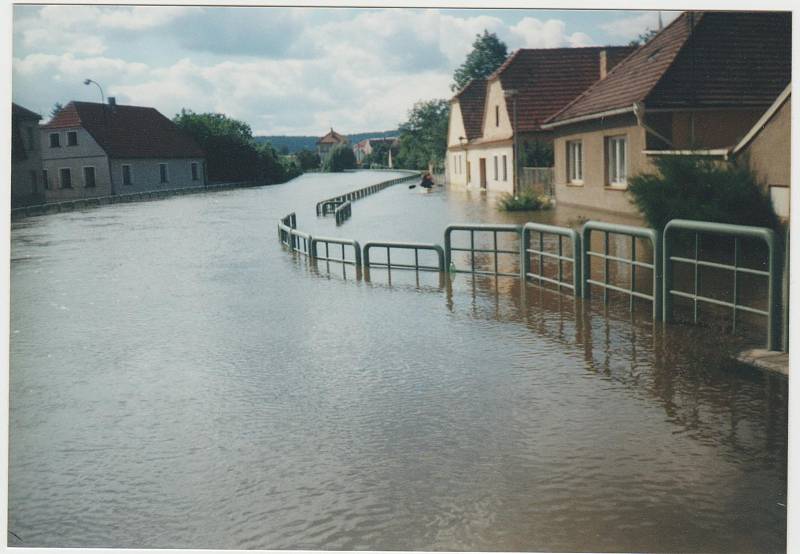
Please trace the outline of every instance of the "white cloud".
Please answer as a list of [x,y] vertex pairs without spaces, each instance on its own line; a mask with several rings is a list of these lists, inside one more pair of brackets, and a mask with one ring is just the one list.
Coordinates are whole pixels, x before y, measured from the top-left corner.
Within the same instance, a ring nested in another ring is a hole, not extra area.
[[[631,16],[627,16],[607,23],[601,24],[599,27],[612,36],[624,40],[632,40],[649,30],[658,29],[658,16],[659,12],[650,11]],[[681,14],[680,12],[670,11],[661,11],[662,24],[665,26]]]
[[509,29],[511,35],[523,48],[548,48],[567,47],[588,46],[593,45],[592,39],[584,33],[579,32],[567,34],[564,21],[552,19],[545,21],[530,17],[525,17]]

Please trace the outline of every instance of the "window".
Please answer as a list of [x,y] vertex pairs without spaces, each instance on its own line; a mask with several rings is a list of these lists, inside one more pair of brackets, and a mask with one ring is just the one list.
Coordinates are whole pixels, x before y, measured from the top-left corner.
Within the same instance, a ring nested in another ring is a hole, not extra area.
[[499,127],[499,105],[496,105],[495,108],[495,114],[496,126]]
[[608,137],[606,140],[607,181],[608,185],[613,186],[624,186],[627,184],[626,155],[626,136],[618,136],[616,137]]
[[122,179],[123,185],[129,186],[132,185],[132,181],[131,166],[126,164],[125,164],[121,166],[122,168]]
[[48,172],[45,168],[42,171],[42,181],[44,189],[49,190],[50,186],[49,185]]
[[168,178],[167,165],[166,163],[161,163],[159,164],[160,176],[160,184],[164,184],[168,182]]
[[502,159],[503,177],[503,181],[507,181],[507,156],[503,154]]
[[580,183],[583,181],[582,168],[582,141],[567,141],[566,145],[567,149],[567,177],[569,182],[575,182]]
[[75,131],[71,131],[67,132],[67,146],[77,146],[78,143],[77,138],[77,132]]
[[70,168],[62,168],[59,170],[60,178],[60,187],[63,189],[68,189],[72,188],[71,177],[71,172]]
[[494,179],[496,182],[499,178],[498,161],[498,156],[494,156],[493,158],[494,166]]
[[50,133],[49,135],[50,147],[53,148],[60,147],[60,137],[59,133]]
[[84,167],[83,169],[84,187],[89,188],[93,188],[96,186],[95,177],[95,168],[90,166],[88,167]]
[[197,162],[192,162],[191,165],[191,176],[193,181],[195,181],[199,180],[198,171],[198,166]]

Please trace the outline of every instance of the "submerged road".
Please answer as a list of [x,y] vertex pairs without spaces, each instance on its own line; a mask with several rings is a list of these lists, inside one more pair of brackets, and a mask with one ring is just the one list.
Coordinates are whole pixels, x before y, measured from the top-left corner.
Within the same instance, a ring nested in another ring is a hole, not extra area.
[[[317,200],[390,178],[385,172],[307,176],[284,185],[210,193],[25,219],[12,225],[9,498],[10,544],[45,547],[447,550],[571,550],[747,552],[785,550],[787,451],[787,386],[784,378],[739,371],[724,359],[740,345],[692,327],[663,327],[625,309],[581,308],[571,297],[520,284],[520,280],[457,276],[443,289],[434,275],[393,272],[364,281],[334,265],[314,267],[283,250],[276,237],[277,219],[295,210],[301,230],[358,239],[439,242],[447,223],[525,220],[497,213],[491,198],[438,188],[423,196],[401,184],[354,203],[352,219],[340,227],[313,214]],[[543,221],[563,224],[583,214],[564,210],[542,214]]]

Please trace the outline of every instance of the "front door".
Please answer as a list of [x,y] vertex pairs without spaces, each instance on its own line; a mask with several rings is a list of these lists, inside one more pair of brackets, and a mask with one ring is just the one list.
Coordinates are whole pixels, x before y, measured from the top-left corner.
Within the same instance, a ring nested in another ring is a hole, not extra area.
[[485,190],[487,186],[486,169],[486,159],[481,157],[479,161],[480,181],[480,188]]

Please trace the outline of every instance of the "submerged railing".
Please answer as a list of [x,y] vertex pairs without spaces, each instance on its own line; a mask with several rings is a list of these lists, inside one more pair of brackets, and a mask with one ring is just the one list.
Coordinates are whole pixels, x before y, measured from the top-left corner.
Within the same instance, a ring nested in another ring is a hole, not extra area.
[[[733,331],[736,331],[737,315],[739,311],[747,312],[765,317],[767,322],[767,350],[777,350],[781,349],[781,337],[778,331],[780,324],[780,276],[775,233],[770,229],[766,228],[686,220],[672,220],[665,226],[663,255],[664,273],[663,291],[664,299],[663,319],[666,323],[672,319],[673,296],[683,297],[693,301],[693,322],[698,323],[698,307],[700,303],[713,304],[731,309]],[[732,289],[731,300],[727,301],[702,295],[699,291],[699,271],[701,267],[720,269],[732,273]],[[733,264],[728,264],[700,259],[701,234],[709,234],[734,237],[734,257]],[[766,310],[758,309],[740,303],[739,273],[765,277],[768,283],[767,306]],[[740,266],[741,258],[740,243],[742,239],[756,239],[766,245],[768,258],[766,271]],[[694,258],[689,258],[672,255],[675,237],[677,231],[688,231],[694,233]],[[673,288],[674,263],[687,264],[693,266],[692,292],[681,291]]]
[[[775,233],[766,228],[683,220],[669,221],[662,234],[652,229],[594,221],[586,221],[580,233],[573,229],[531,222],[524,225],[462,224],[449,225],[444,231],[444,247],[430,243],[386,241],[370,241],[361,246],[356,240],[344,238],[315,237],[297,230],[296,213],[290,213],[279,221],[278,228],[279,240],[289,249],[313,259],[353,265],[359,269],[379,268],[461,273],[519,277],[525,282],[554,285],[558,290],[569,289],[576,297],[591,298],[591,286],[603,288],[603,301],[608,304],[609,290],[628,295],[631,311],[637,298],[651,302],[653,319],[668,322],[672,317],[672,297],[690,298],[694,307],[693,322],[698,323],[698,303],[706,303],[731,308],[735,332],[738,311],[765,316],[767,323],[767,349],[781,350],[780,284],[781,278]],[[714,268],[732,272],[733,290],[730,302],[702,295],[699,291],[699,271],[700,267]],[[703,232],[734,239],[734,263],[730,264],[700,259],[700,236]],[[739,273],[768,278],[767,309],[760,309],[740,303]],[[740,264],[740,243],[741,239],[757,239],[767,248],[768,268],[764,270],[745,267]],[[694,267],[693,291],[689,292],[673,289],[674,264],[688,264]],[[694,258],[673,255],[674,236],[677,231],[695,232]],[[629,267],[628,283],[625,287],[611,280],[610,263]],[[611,252],[610,236],[629,239],[629,256]],[[348,218],[351,200],[328,199],[317,204],[318,214],[328,204],[338,203],[335,213],[347,211]],[[651,272],[652,292],[637,291],[637,276],[641,270]],[[519,272],[502,271],[499,255],[513,256],[519,263]],[[637,240],[648,242],[653,257],[652,262],[643,260],[637,253]],[[453,252],[468,252],[470,257],[469,268],[456,267]],[[453,246],[453,233],[469,233],[469,246]],[[498,236],[519,237],[518,249],[502,246]],[[591,240],[594,233],[603,233],[602,250],[593,250]],[[602,261],[602,278],[592,275],[592,257]],[[477,244],[476,234],[491,235],[491,246]],[[492,258],[489,267],[478,263],[475,256],[488,253]],[[432,263],[420,259],[420,252],[434,253],[436,262]],[[554,275],[545,275],[546,260],[556,267]],[[385,250],[386,260],[375,260],[374,250]],[[379,185],[394,184],[405,178],[365,188],[377,191]],[[554,250],[546,250],[546,242],[555,245]],[[354,191],[354,195],[373,193]],[[404,257],[398,257],[399,250],[406,253]]]
[[[574,296],[579,297],[581,293],[581,239],[577,231],[573,229],[531,222],[524,225],[521,240],[522,276],[525,281],[531,279],[539,282],[539,284],[548,283],[556,286],[560,292],[562,287],[572,289]],[[557,273],[555,277],[545,277],[545,262],[547,258],[556,260],[557,266]],[[557,243],[557,250],[554,254],[545,249],[545,239],[547,235],[555,236]],[[564,280],[564,266],[565,262],[572,265],[572,284]],[[563,238],[570,239],[572,256],[564,256]],[[531,239],[534,233],[538,234],[538,248],[531,247]],[[531,262],[531,255],[537,256],[538,263],[534,266]],[[534,272],[535,267],[538,271]]]
[[[409,172],[407,175],[368,186],[323,200],[319,201],[316,205],[316,210],[317,216],[324,216],[330,213],[335,213],[338,208],[347,202],[352,202],[385,189],[391,186],[414,179],[419,178],[419,172]],[[336,222],[339,223],[339,218]]]
[[[444,237],[445,266],[455,273],[467,273],[487,275],[519,276],[519,272],[500,271],[499,264],[499,256],[503,254],[518,257],[520,253],[519,248],[511,249],[501,249],[498,244],[498,234],[511,235],[519,239],[522,231],[522,225],[506,224],[495,225],[491,224],[454,224],[446,227]],[[470,252],[470,267],[466,269],[459,268],[453,263],[452,252]],[[457,233],[465,233],[469,233],[469,248],[452,246],[452,234]],[[493,266],[487,269],[483,266],[479,267],[476,263],[476,254],[492,254]],[[492,247],[486,247],[476,246],[476,232],[482,235],[491,234],[492,238]]]
[[[603,295],[604,303],[608,303],[608,291],[612,290],[629,296],[631,310],[633,310],[634,299],[639,298],[650,301],[653,309],[653,319],[660,320],[662,307],[661,298],[661,244],[660,235],[653,229],[593,221],[589,221],[584,224],[582,232],[583,237],[582,288],[583,298],[590,298],[591,292],[590,284],[603,288]],[[612,261],[630,266],[630,280],[627,288],[612,284],[609,279],[609,265]],[[626,236],[631,239],[631,258],[611,255],[609,251],[609,238],[611,234]],[[652,293],[648,294],[635,290],[636,282],[636,270],[637,266],[652,271]],[[653,263],[644,262],[636,257],[636,238],[641,238],[649,241],[653,251]],[[593,231],[604,232],[604,248],[602,253],[591,250],[591,236]],[[603,280],[592,279],[591,272],[591,257],[597,257],[603,261]]]

